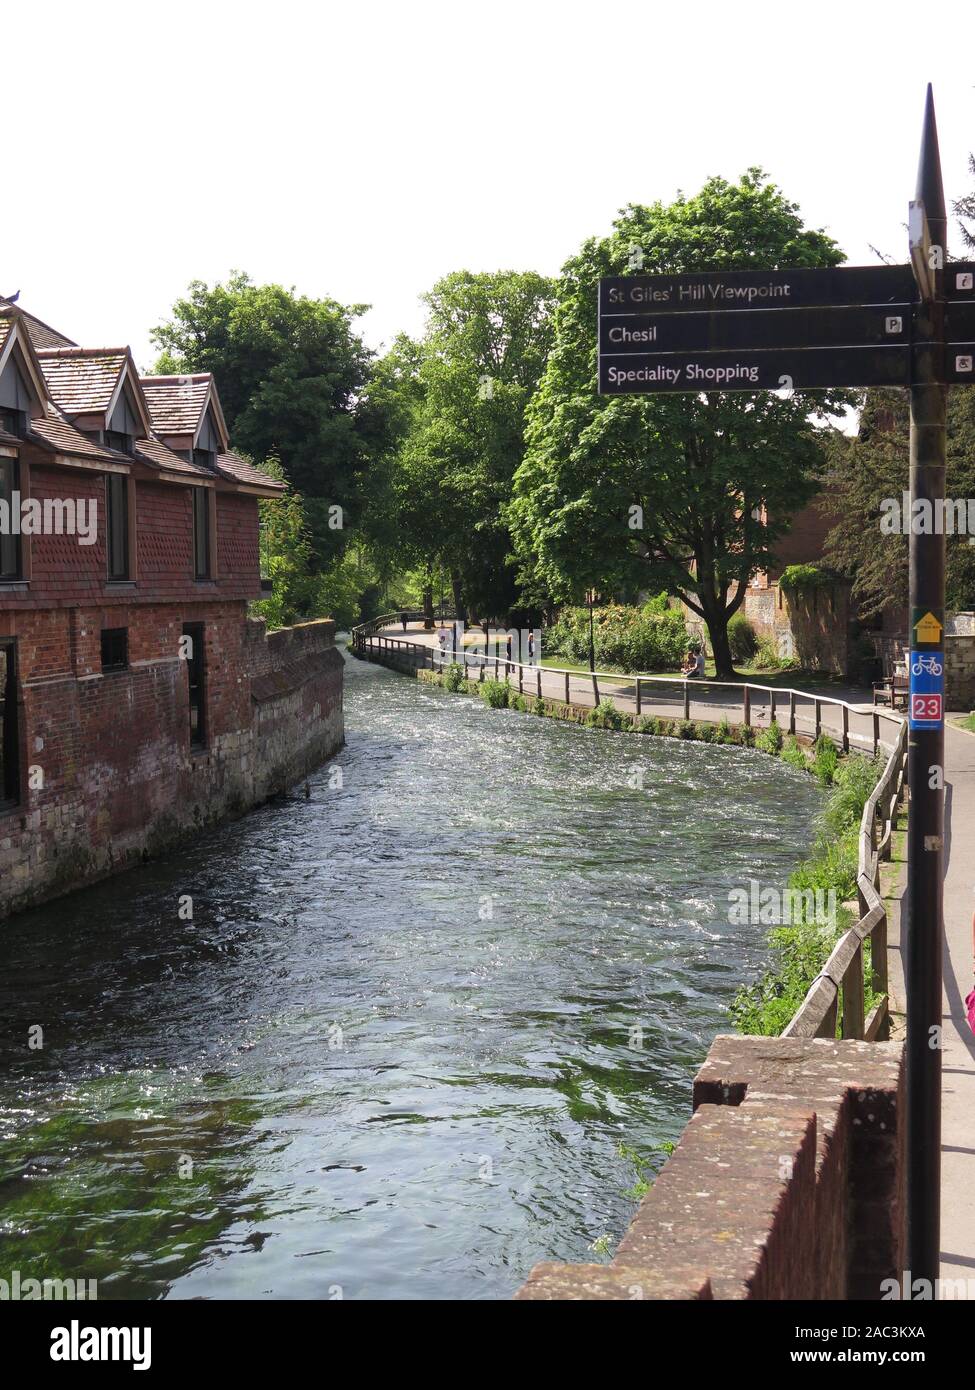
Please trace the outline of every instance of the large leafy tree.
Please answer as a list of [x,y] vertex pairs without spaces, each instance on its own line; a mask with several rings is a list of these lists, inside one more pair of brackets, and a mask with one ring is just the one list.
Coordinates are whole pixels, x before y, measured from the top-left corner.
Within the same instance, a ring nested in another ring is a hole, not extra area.
[[[902,519],[904,494],[909,491],[909,400],[905,390],[870,390],[866,396],[856,437],[836,436],[832,441],[827,485],[820,504],[834,524],[827,538],[826,558],[835,569],[852,580],[853,592],[863,616],[878,614],[887,607],[908,607],[908,535],[890,527],[898,518],[888,504],[896,503]],[[953,500],[975,498],[975,387],[952,387],[948,393],[946,473],[946,495]],[[946,584],[948,608],[958,611],[975,608],[975,547],[967,534],[953,534],[946,539]]]
[[829,236],[804,227],[797,208],[755,168],[733,183],[712,177],[696,196],[623,209],[608,238],[589,240],[563,269],[555,318],[555,342],[529,414],[526,457],[515,479],[515,499],[508,513],[527,577],[536,580],[559,599],[579,598],[587,587],[606,593],[663,588],[683,599],[707,624],[719,676],[733,673],[726,624],[742,602],[749,577],[773,563],[775,541],[788,529],[789,517],[815,495],[823,457],[819,435],[809,418],[832,404],[823,393],[770,394],[722,393],[601,398],[597,393],[596,291],[600,277],[631,272],[658,273],[835,265],[843,256]]
[[510,610],[517,598],[513,570],[508,562],[512,544],[504,512],[510,497],[512,476],[523,458],[526,409],[544,370],[551,339],[552,282],[532,272],[473,273],[461,270],[442,278],[425,297],[429,315],[414,376],[406,382],[411,414],[410,426],[398,450],[396,475],[397,511],[405,544],[431,567],[439,560],[450,572],[454,598],[461,612],[470,606],[482,615],[497,616]]
[[[154,329],[152,336],[161,353],[156,370],[163,372],[213,371],[234,444],[255,458],[278,457],[286,478],[306,499],[314,550],[320,564],[339,553],[362,511],[366,470],[385,426],[381,416],[362,402],[372,357],[354,330],[354,321],[365,306],[344,306],[330,299],[312,299],[277,284],[257,285],[244,273],[234,272],[224,285],[192,281],[186,296],[175,302],[171,319]],[[327,512],[330,506],[341,506],[343,527],[334,525],[340,515]]]

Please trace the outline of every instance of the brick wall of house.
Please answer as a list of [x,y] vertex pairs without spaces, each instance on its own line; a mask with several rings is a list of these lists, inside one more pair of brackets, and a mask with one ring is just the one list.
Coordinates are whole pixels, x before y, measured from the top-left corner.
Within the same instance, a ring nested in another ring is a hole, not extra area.
[[[25,788],[21,805],[0,813],[0,915],[43,900],[141,861],[207,824],[244,811],[284,789],[336,751],[343,741],[342,657],[334,646],[334,624],[325,620],[266,636],[263,622],[247,619],[243,601],[187,604],[125,604],[0,613],[0,635],[15,633],[18,640],[22,782]],[[207,743],[203,750],[191,748],[187,667],[178,650],[185,621],[204,623]],[[100,630],[105,621],[129,628],[130,668],[101,673]]]

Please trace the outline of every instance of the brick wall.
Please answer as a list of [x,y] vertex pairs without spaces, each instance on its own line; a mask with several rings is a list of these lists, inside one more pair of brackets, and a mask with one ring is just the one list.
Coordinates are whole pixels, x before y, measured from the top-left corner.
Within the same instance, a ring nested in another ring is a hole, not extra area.
[[901,1044],[718,1036],[694,1083],[693,1118],[640,1206],[609,1266],[544,1263],[535,1267],[516,1297],[537,1300],[588,1299],[879,1300],[884,1278],[901,1278],[904,1256],[904,1086]]
[[[125,603],[119,595],[109,604],[0,612],[0,634],[17,636],[23,804],[0,813],[0,916],[128,866],[162,850],[202,826],[248,809],[302,777],[343,743],[342,658],[334,646],[334,624],[325,620],[266,636],[263,622],[247,619],[245,602]],[[204,623],[207,744],[201,751],[191,747],[187,666],[178,649],[184,621]],[[100,630],[104,626],[129,628],[129,668],[101,673]]]

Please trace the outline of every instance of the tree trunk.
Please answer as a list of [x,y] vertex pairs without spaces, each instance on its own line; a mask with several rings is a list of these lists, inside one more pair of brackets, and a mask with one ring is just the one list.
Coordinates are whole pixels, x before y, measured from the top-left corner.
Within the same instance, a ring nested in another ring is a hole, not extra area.
[[461,580],[460,576],[457,572],[451,571],[451,582],[455,613],[455,619],[466,622],[466,612],[463,601]]
[[433,591],[432,586],[423,588],[423,610],[424,628],[428,631],[432,630],[434,626],[434,608]]
[[724,604],[712,606],[704,604],[704,616],[711,644],[716,670],[716,680],[733,680],[737,677],[733,665],[728,636],[728,627],[729,613]]

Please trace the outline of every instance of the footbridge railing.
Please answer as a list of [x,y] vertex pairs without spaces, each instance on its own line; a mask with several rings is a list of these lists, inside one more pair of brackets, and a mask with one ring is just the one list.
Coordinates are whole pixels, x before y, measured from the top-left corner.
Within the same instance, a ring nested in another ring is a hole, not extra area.
[[782,1036],[799,1038],[836,1037],[875,1041],[887,1035],[889,1017],[886,907],[879,890],[880,863],[890,857],[891,842],[907,780],[907,722],[898,712],[798,689],[692,678],[580,671],[508,660],[506,654],[448,649],[391,635],[366,624],[353,632],[353,649],[358,656],[402,670],[461,668],[465,679],[510,681],[523,696],[591,708],[610,697],[621,711],[634,715],[653,714],[707,722],[724,717],[752,728],[766,728],[774,721],[791,734],[801,733],[814,739],[825,733],[834,738],[844,752],[887,753],[884,769],[863,811],[859,841],[857,884],[859,920],[842,935]]

